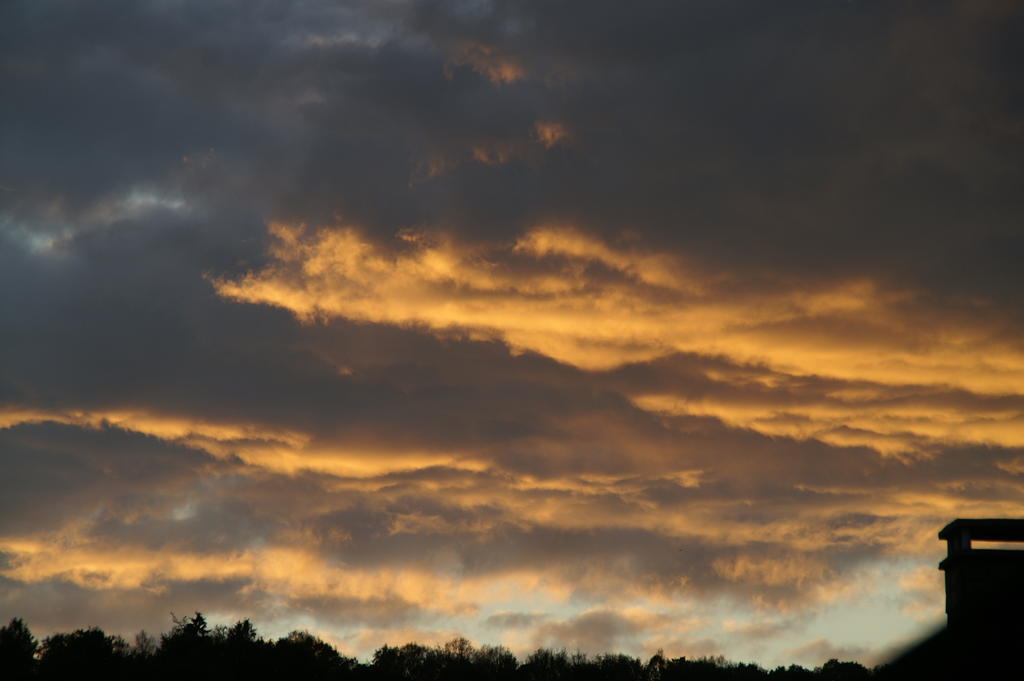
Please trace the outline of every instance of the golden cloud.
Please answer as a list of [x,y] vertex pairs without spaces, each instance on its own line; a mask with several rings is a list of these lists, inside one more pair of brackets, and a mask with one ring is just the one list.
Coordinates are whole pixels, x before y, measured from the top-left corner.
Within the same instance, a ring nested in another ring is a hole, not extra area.
[[498,85],[512,83],[525,77],[525,70],[519,59],[510,55],[502,54],[495,46],[477,42],[467,42],[458,47],[445,67],[446,75],[451,76],[451,66],[467,66],[477,73],[485,77],[493,83]]
[[563,124],[553,121],[538,121],[535,125],[535,133],[537,138],[545,148],[549,149],[564,142],[568,136],[568,130]]
[[[217,293],[234,300],[280,306],[308,321],[333,316],[368,322],[413,326],[441,334],[459,330],[473,337],[501,339],[518,351],[533,351],[585,369],[603,369],[679,352],[726,356],[737,362],[760,362],[788,375],[833,377],[841,380],[956,387],[988,394],[1024,393],[1024,350],[999,334],[999,320],[982,316],[963,318],[930,310],[914,291],[889,288],[869,278],[802,285],[781,280],[764,284],[745,283],[738,273],[707,273],[679,256],[648,251],[628,242],[613,244],[568,226],[546,225],[529,230],[512,244],[487,247],[465,245],[445,236],[407,233],[389,250],[365,238],[353,227],[309,231],[301,225],[272,224],[274,264],[240,278],[214,278]],[[954,434],[1016,442],[1021,439],[1019,423],[1000,424],[956,424]],[[896,425],[880,434],[896,433]]]

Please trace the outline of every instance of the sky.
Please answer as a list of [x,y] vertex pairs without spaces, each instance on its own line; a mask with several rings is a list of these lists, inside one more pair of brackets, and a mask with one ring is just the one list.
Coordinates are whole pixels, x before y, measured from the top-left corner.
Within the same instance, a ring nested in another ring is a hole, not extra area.
[[718,656],[764,664],[819,664],[832,656],[871,664],[944,622],[940,528],[955,517],[1021,517],[1024,489],[1024,6],[1011,0],[302,0],[6,0],[0,10],[0,618],[23,617],[37,635],[97,624],[112,633],[168,631],[172,619],[201,609],[214,624],[250,617],[267,636],[305,628],[361,659],[385,643],[439,643],[458,635],[525,654],[539,646],[636,655]]

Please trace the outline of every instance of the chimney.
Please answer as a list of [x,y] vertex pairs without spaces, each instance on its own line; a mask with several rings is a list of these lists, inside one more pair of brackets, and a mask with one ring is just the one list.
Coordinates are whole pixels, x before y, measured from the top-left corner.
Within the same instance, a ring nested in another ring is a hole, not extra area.
[[1024,550],[974,548],[971,541],[1012,542],[1024,542],[1024,519],[956,519],[940,531],[939,538],[947,541],[949,555],[938,565],[945,573],[947,623],[951,632],[971,630],[994,630],[1010,626],[1014,629],[1019,628],[1024,610]]

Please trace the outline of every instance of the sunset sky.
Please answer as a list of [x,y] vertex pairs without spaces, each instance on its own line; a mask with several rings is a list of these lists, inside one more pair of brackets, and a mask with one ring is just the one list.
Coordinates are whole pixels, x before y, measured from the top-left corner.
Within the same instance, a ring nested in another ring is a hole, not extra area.
[[1024,517],[1024,5],[1014,0],[109,0],[6,0],[0,4],[0,620],[20,615],[38,636],[95,624],[121,635],[169,630],[171,617],[202,610],[214,624],[250,617],[266,636],[303,628],[362,658],[384,643],[440,643],[458,634],[525,654],[539,646],[639,655],[722,655],[735,660],[816,665],[833,656],[871,664],[944,622],[940,528],[955,517]]

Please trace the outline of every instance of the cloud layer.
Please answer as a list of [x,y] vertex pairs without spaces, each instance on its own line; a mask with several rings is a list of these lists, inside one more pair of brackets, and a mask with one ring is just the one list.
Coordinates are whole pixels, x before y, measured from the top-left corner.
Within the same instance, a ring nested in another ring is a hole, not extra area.
[[1012,2],[703,2],[655,3],[405,0],[385,3],[119,2],[13,1],[0,6],[0,76],[11,105],[0,112],[0,610],[44,631],[98,624],[117,631],[167,628],[167,613],[204,609],[216,620],[250,616],[272,631],[308,626],[356,655],[386,643],[441,641],[456,632],[523,652],[541,646],[819,664],[826,655],[872,656],[942,617],[936,530],[955,516],[1018,516],[1024,469],[1024,359],[1021,268],[1022,10]]

